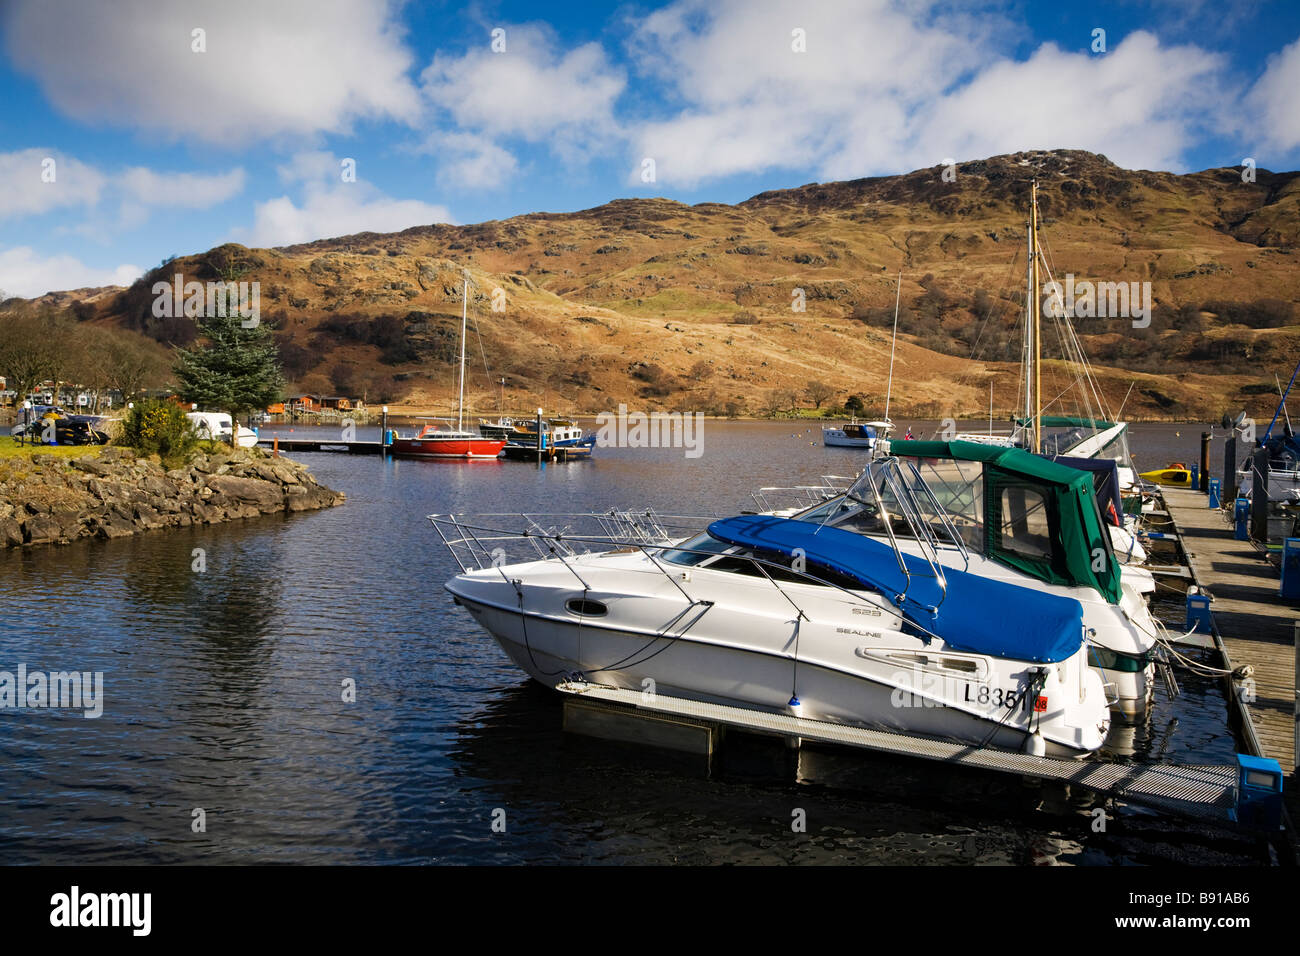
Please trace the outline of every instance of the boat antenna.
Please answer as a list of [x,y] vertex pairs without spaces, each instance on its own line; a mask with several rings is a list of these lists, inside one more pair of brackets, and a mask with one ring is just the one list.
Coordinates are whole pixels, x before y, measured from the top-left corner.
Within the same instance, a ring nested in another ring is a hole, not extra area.
[[891,345],[891,353],[888,377],[886,402],[884,419],[885,423],[890,423],[889,411],[892,392],[892,377],[894,365],[898,323],[899,307],[901,300],[901,269],[898,278],[896,296],[896,303],[893,328],[893,335]]

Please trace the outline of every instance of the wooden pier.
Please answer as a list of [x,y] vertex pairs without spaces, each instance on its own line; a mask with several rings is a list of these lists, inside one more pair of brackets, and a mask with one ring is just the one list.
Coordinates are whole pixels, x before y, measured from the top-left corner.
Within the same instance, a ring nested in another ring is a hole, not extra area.
[[260,438],[258,442],[259,447],[270,449],[274,447],[280,451],[288,453],[299,452],[342,452],[350,454],[380,454],[380,444],[379,440],[369,441],[350,441],[316,438],[307,439],[276,437]]
[[1253,667],[1253,674],[1248,681],[1233,681],[1233,692],[1245,745],[1257,755],[1276,759],[1287,776],[1288,801],[1294,810],[1296,791],[1296,623],[1300,618],[1300,608],[1280,597],[1278,574],[1252,542],[1235,540],[1234,529],[1219,510],[1208,508],[1206,495],[1195,490],[1164,488],[1163,493],[1168,512],[1180,537],[1194,580],[1212,596],[1211,608],[1221,649],[1231,668]]

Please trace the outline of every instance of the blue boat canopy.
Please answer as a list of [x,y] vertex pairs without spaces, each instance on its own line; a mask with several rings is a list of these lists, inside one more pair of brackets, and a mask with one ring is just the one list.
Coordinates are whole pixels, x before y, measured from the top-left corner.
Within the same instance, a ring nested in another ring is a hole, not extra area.
[[797,519],[760,515],[743,515],[716,521],[707,528],[710,535],[729,544],[794,557],[797,548],[812,575],[823,569],[844,575],[885,596],[899,608],[907,620],[941,637],[952,649],[1040,663],[1055,663],[1076,654],[1083,641],[1082,606],[1077,600],[975,575],[958,569],[944,568],[946,594],[925,560],[901,553],[911,575],[911,584],[899,565],[899,554],[884,542],[846,530]]

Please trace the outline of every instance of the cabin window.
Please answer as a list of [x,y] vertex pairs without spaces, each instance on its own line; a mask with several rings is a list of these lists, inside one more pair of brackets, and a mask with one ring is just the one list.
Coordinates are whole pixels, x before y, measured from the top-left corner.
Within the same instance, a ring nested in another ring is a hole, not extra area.
[[1047,499],[1041,491],[1034,488],[1012,485],[1000,488],[1000,535],[999,550],[1011,555],[1033,561],[1051,562],[1052,546]]
[[604,603],[590,599],[574,598],[566,601],[566,607],[571,613],[581,616],[602,616],[608,613],[608,608]]

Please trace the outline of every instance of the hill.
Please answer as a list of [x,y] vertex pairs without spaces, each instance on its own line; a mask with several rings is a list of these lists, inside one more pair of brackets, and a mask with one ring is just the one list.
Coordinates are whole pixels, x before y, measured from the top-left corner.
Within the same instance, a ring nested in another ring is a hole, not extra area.
[[[761,415],[808,401],[810,384],[825,383],[833,405],[856,392],[874,409],[884,398],[897,274],[902,271],[902,308],[893,405],[899,414],[944,418],[986,413],[992,383],[996,413],[1003,418],[1016,406],[1025,278],[1025,222],[1030,180],[1038,179],[1045,254],[1057,277],[1151,284],[1151,325],[1136,329],[1128,318],[1078,318],[1075,325],[1109,403],[1130,418],[1213,416],[1227,410],[1271,411],[1274,374],[1289,374],[1300,338],[1295,306],[1300,299],[1300,174],[1257,171],[1253,182],[1235,167],[1184,174],[1125,170],[1090,152],[1060,150],[1010,154],[945,168],[763,193],[736,205],[628,198],[574,213],[537,213],[468,226],[430,225],[391,234],[366,233],[274,249],[227,245],[162,264],[129,289],[77,299],[79,318],[141,330],[162,342],[183,342],[194,334],[191,320],[153,318],[151,284],[177,274],[202,281],[234,276],[260,282],[262,319],[275,322],[288,377],[304,390],[351,393],[412,408],[444,407],[454,392],[462,268],[473,277],[470,393],[480,413],[496,412],[503,377],[505,406],[594,412],[618,405]],[[1062,367],[1048,367],[1043,387],[1050,396],[1067,386]],[[1079,411],[1065,398],[1052,411]]]

